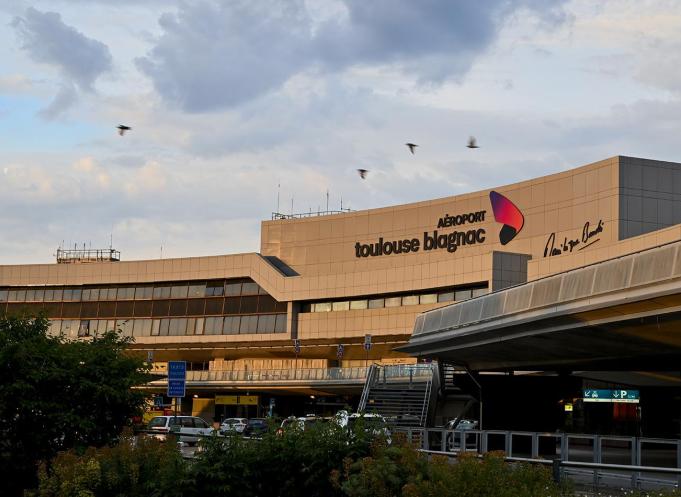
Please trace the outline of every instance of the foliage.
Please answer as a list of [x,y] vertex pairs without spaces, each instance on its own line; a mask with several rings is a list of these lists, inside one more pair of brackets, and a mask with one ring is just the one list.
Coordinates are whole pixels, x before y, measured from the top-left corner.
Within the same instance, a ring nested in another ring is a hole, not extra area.
[[48,321],[42,318],[10,317],[0,319],[0,478],[9,483],[5,487],[6,495],[21,495],[21,488],[30,488],[36,484],[36,470],[39,461],[49,461],[58,451],[76,447],[100,446],[114,442],[129,418],[140,412],[145,394],[131,387],[145,383],[147,374],[141,360],[123,352],[130,339],[122,337],[117,332],[110,332],[87,341],[68,341],[62,337],[52,337],[47,334]]
[[37,495],[41,497],[181,497],[183,483],[188,469],[174,443],[161,443],[156,440],[144,437],[137,440],[130,436],[123,436],[116,447],[90,448],[80,455],[73,450],[59,454],[53,461],[49,470],[44,465],[39,472],[40,488]]

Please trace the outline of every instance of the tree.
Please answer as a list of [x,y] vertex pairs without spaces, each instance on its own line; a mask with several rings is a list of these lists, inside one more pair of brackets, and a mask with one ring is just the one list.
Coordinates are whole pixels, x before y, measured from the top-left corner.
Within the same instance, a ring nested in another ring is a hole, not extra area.
[[42,461],[48,462],[58,451],[91,446],[99,447],[115,442],[130,417],[140,413],[146,394],[133,388],[148,381],[148,371],[142,360],[124,352],[131,339],[112,331],[85,341],[69,341],[62,337],[52,337],[47,334],[48,321],[41,317],[0,317],[0,477],[5,484],[3,495],[21,495],[22,489],[35,487],[37,465]]

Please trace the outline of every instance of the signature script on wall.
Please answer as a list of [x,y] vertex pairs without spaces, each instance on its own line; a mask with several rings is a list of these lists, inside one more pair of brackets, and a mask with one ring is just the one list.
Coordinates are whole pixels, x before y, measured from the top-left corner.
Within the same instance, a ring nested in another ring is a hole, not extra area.
[[565,237],[563,241],[556,242],[556,232],[550,234],[545,245],[544,253],[544,257],[548,257],[561,255],[565,253],[571,253],[575,249],[582,250],[592,245],[600,240],[599,236],[604,230],[604,221],[600,219],[597,225],[594,229],[588,220],[583,227],[581,237],[575,238],[571,238]]

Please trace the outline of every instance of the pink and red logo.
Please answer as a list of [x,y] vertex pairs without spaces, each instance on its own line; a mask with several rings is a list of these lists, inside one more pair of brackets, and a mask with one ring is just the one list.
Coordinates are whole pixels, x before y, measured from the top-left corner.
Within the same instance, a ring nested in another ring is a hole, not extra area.
[[499,238],[502,245],[505,245],[515,238],[516,235],[522,230],[524,223],[524,217],[520,210],[506,197],[495,191],[490,191],[490,199],[495,220],[504,225],[499,234]]

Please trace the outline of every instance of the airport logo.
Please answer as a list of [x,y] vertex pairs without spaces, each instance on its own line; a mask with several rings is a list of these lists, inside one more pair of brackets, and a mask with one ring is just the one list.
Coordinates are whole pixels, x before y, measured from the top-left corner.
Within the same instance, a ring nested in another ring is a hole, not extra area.
[[522,229],[524,225],[524,217],[520,210],[506,197],[495,191],[490,191],[490,200],[495,220],[504,225],[499,234],[499,238],[502,245],[505,245],[512,241]]

